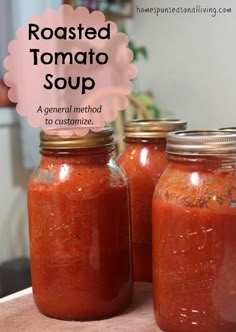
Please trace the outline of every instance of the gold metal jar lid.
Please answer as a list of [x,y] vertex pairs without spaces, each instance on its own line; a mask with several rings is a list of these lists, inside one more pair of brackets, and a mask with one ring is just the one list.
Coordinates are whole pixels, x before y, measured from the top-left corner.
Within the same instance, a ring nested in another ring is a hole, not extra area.
[[172,131],[182,130],[186,129],[187,123],[184,121],[178,119],[174,119],[160,118],[161,119],[139,120],[134,120],[126,123],[124,129],[125,137],[128,138],[165,138],[168,133]]
[[222,128],[219,128],[219,130],[232,131],[236,131],[236,127],[226,127]]
[[41,131],[40,136],[40,149],[46,149],[55,150],[64,149],[68,150],[77,149],[96,148],[99,147],[110,146],[114,144],[113,135],[113,130],[109,127],[107,127],[102,130],[98,132],[89,131],[86,135],[82,136],[77,135],[74,129],[72,136],[70,130],[57,129],[59,130],[52,129],[45,131]]
[[171,154],[182,155],[201,155],[214,156],[232,154],[236,153],[236,132],[225,131],[221,130],[197,130],[189,131],[184,131],[173,132],[168,134],[167,139],[166,152]]

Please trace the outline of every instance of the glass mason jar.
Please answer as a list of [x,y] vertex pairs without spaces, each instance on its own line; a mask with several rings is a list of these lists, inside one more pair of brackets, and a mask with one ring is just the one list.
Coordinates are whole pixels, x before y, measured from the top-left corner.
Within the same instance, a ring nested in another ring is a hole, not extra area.
[[155,186],[161,174],[167,165],[165,157],[166,137],[167,133],[179,129],[185,129],[186,123],[182,121],[173,119],[160,119],[158,120],[137,120],[126,123],[125,128],[125,136],[126,148],[118,159],[118,162],[124,170],[127,176],[130,191],[131,207],[132,238],[133,250],[134,281],[152,282],[152,249],[151,218],[152,198]]
[[153,200],[153,270],[154,308],[156,320],[162,330],[168,332],[236,332],[236,326],[236,134],[220,131],[187,131],[168,134],[167,141],[167,152],[168,166],[160,178],[155,190]]
[[112,157],[113,145],[112,130],[107,128],[98,133],[90,132],[85,136],[70,135],[68,132],[58,131],[41,132],[41,163],[31,177],[28,188],[28,199],[32,282],[34,299],[39,311],[48,316],[68,320],[92,320],[112,316],[120,312],[130,304],[132,296],[132,262],[130,232],[130,221],[127,183],[123,173]]

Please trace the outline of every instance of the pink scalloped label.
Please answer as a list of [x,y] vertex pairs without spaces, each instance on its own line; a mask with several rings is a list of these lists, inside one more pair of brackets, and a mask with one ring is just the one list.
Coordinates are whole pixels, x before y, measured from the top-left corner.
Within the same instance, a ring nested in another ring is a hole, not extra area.
[[128,105],[128,95],[132,92],[133,86],[131,81],[136,75],[136,67],[131,63],[133,55],[128,46],[128,38],[125,34],[118,32],[116,24],[105,20],[105,16],[100,11],[89,12],[85,7],[79,7],[74,10],[71,6],[61,5],[58,10],[48,9],[40,16],[31,17],[27,26],[20,28],[17,32],[17,39],[10,42],[8,48],[10,55],[5,58],[4,65],[7,70],[3,80],[10,87],[9,97],[12,102],[17,103],[16,110],[21,116],[27,117],[29,124],[34,127],[40,126],[44,129],[75,129],[77,133],[85,134],[90,130],[97,131],[102,129],[106,123],[115,120],[118,111],[125,109]]

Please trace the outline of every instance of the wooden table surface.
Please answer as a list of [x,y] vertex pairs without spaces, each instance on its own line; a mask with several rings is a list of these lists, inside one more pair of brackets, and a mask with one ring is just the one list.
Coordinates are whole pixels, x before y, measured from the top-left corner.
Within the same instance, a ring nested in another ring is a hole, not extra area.
[[32,289],[30,288],[2,299],[0,299],[0,331],[5,332],[37,332],[41,331],[48,332],[104,332],[135,332],[162,332],[156,325],[153,313],[152,300],[152,285],[149,283],[135,283],[134,288],[134,296],[132,305],[123,313],[112,318],[103,320],[87,322],[63,321],[46,317],[39,312],[34,304],[32,294]]

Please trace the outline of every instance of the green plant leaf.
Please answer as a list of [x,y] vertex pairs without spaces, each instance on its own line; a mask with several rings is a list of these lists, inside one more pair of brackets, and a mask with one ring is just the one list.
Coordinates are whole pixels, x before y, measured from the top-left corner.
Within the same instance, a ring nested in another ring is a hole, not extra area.
[[140,47],[136,48],[136,53],[137,59],[139,55],[142,55],[147,61],[148,57],[148,52],[146,48],[142,46],[143,47]]

